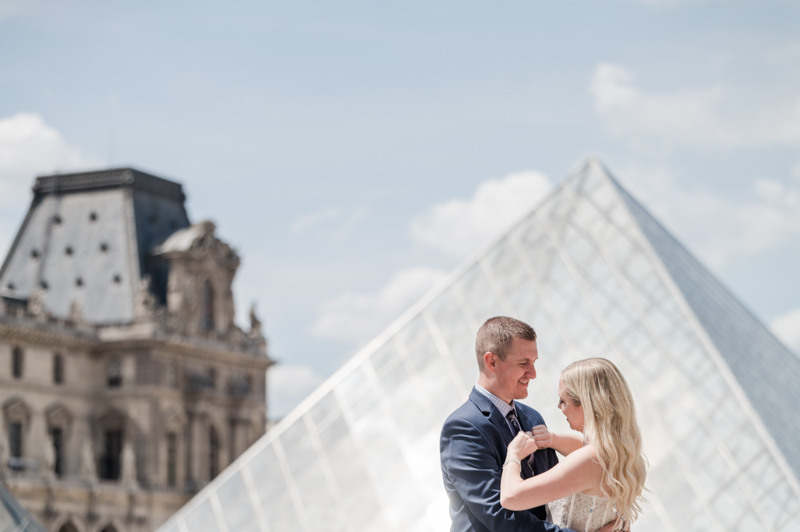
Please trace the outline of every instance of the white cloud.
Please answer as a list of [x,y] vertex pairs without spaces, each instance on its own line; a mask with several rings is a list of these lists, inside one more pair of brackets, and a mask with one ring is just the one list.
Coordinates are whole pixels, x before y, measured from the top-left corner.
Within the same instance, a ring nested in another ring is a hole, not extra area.
[[272,367],[268,372],[268,392],[270,397],[269,410],[269,418],[274,419],[282,417],[288,413],[320,385],[325,379],[310,366],[306,365],[285,365],[279,364]]
[[67,144],[59,132],[45,123],[39,114],[21,112],[13,116],[0,119],[0,207],[15,205],[20,201],[26,199],[33,177],[38,174],[82,168],[96,164],[83,157],[78,149]]
[[777,317],[770,326],[774,334],[789,348],[800,354],[800,308],[798,308]]
[[436,249],[458,258],[465,258],[496,237],[536,205],[552,188],[549,179],[541,173],[534,171],[525,171],[510,174],[501,179],[494,179],[483,182],[470,199],[454,199],[434,205],[428,212],[413,220],[411,226],[412,236],[417,243]]
[[68,144],[57,130],[46,124],[39,114],[21,112],[15,115],[0,119],[0,207],[2,214],[0,218],[0,253],[6,250],[11,238],[10,233],[20,222],[29,199],[31,183],[36,175],[58,171],[79,169],[98,164],[83,157],[78,149]]
[[721,112],[725,91],[720,87],[686,90],[662,94],[649,94],[636,87],[634,74],[623,66],[605,63],[601,63],[596,67],[590,87],[598,113],[605,119],[610,130],[616,135],[629,138],[638,145],[651,139],[669,145],[683,144],[709,148],[729,148],[741,146],[776,144],[800,144],[800,94],[793,101],[781,102],[753,113],[749,116],[728,116]]
[[446,272],[433,268],[420,267],[400,271],[395,274],[384,287],[373,293],[357,293],[347,292],[335,298],[321,303],[318,318],[312,327],[312,333],[317,336],[347,342],[358,346],[368,341],[389,325],[414,303],[445,277]]
[[635,194],[672,229],[685,240],[703,261],[713,269],[720,268],[738,257],[754,255],[784,245],[800,237],[800,187],[790,186],[772,179],[760,178],[753,182],[753,192],[746,200],[735,200],[723,197],[718,192],[700,189],[688,190],[679,186],[671,174],[665,169],[651,170],[633,166],[620,174],[631,177],[631,187]]

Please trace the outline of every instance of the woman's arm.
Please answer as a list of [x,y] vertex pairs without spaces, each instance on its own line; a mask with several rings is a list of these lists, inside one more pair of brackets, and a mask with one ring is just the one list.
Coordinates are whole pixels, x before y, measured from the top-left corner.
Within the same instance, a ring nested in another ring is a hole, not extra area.
[[583,447],[570,453],[566,458],[554,467],[531,478],[523,480],[520,476],[519,467],[515,461],[525,457],[530,453],[531,445],[536,446],[532,437],[520,432],[509,446],[501,480],[501,505],[508,510],[518,511],[536,507],[553,501],[598,486],[601,480],[602,470],[597,460],[594,450],[591,446]]
[[578,432],[566,433],[552,433],[548,431],[547,426],[540,425],[533,428],[532,433],[539,449],[547,447],[554,449],[563,456],[567,456],[574,451],[583,447],[584,443],[582,435]]

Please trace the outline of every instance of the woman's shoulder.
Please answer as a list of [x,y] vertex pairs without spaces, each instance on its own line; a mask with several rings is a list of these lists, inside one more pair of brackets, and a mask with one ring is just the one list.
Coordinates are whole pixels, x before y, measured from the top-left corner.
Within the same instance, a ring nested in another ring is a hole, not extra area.
[[604,494],[601,486],[603,470],[597,457],[596,449],[590,444],[588,444],[567,455],[561,462],[565,467],[571,470],[582,478],[590,480],[591,487],[581,491],[586,495],[600,496]]
[[561,463],[571,468],[576,468],[592,470],[602,472],[602,468],[598,459],[595,448],[591,444],[587,444],[582,447],[574,451],[562,459]]

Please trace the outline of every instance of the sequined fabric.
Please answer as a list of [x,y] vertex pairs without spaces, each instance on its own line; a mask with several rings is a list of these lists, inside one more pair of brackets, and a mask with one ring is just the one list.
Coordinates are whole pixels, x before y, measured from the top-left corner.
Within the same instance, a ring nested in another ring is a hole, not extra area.
[[547,504],[548,520],[559,526],[571,529],[577,532],[594,532],[610,521],[615,517],[615,511],[609,498],[578,493],[573,495]]

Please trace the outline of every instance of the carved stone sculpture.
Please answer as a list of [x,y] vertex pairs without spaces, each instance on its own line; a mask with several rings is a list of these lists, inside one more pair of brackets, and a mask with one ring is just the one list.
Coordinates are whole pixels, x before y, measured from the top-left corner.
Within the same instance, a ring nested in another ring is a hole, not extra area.
[[80,475],[81,479],[93,484],[97,481],[97,477],[95,461],[91,443],[90,441],[86,440],[82,446],[80,470]]
[[83,313],[84,303],[82,299],[74,299],[70,305],[69,314],[68,318],[70,322],[75,323],[83,323]]
[[256,306],[254,302],[250,308],[249,314],[250,322],[250,336],[261,336],[262,323],[257,316],[256,311]]
[[46,438],[45,444],[43,450],[43,471],[46,477],[51,480],[55,478],[55,468],[56,456],[53,439],[49,434]]
[[44,290],[38,286],[31,293],[27,302],[27,311],[33,316],[40,319],[44,319],[48,316],[44,304]]
[[139,282],[137,287],[137,291],[135,296],[136,314],[137,317],[148,317],[152,316],[157,306],[157,302],[151,290],[151,279],[149,275],[145,275]]
[[134,450],[131,444],[126,442],[123,447],[122,454],[122,463],[121,482],[124,486],[131,487],[137,487],[136,463],[136,459]]

